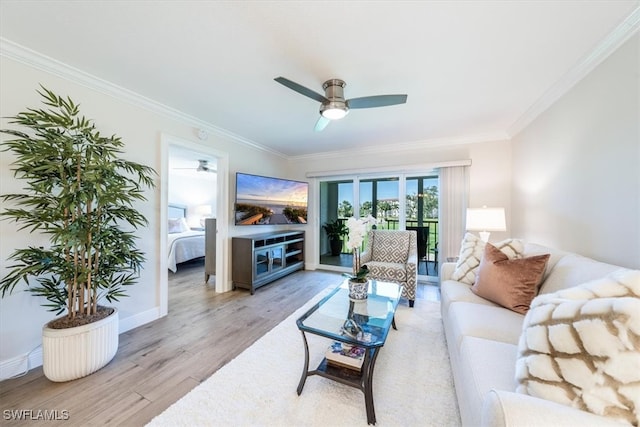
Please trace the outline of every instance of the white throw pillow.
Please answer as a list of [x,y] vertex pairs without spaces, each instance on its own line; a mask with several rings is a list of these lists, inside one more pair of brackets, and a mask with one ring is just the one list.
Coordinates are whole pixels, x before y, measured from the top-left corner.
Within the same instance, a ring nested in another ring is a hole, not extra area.
[[187,223],[185,218],[170,218],[168,221],[168,232],[169,234],[185,232],[185,231],[189,231],[189,227]]
[[[451,276],[452,279],[472,286],[475,282],[477,271],[484,252],[486,243],[476,236],[470,233],[466,233],[461,243],[461,249],[455,269]],[[524,244],[522,240],[516,239],[507,239],[505,240],[492,244],[511,259],[521,258],[524,250]]]
[[519,343],[516,370],[517,392],[553,401],[600,415],[621,420],[637,427],[640,413],[640,271],[621,269],[605,277],[554,293],[540,295],[534,299],[523,323],[523,330]]

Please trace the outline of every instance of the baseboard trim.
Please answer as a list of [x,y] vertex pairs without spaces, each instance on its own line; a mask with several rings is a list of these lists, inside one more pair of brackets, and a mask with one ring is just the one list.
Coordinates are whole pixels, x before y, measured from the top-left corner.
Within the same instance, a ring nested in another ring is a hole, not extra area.
[[37,348],[28,353],[9,359],[0,362],[0,381],[24,375],[31,369],[38,367],[42,365],[42,347],[38,346]]
[[[0,361],[0,381],[2,381],[27,374],[31,369],[42,366],[43,361],[42,348],[40,345],[30,352],[8,359]],[[120,320],[119,325],[119,334],[123,333],[161,318],[159,306],[151,309],[128,317]]]
[[163,317],[160,312],[160,307],[155,307],[153,308],[136,314],[120,320],[119,329],[119,333],[121,334],[135,328],[146,324]]

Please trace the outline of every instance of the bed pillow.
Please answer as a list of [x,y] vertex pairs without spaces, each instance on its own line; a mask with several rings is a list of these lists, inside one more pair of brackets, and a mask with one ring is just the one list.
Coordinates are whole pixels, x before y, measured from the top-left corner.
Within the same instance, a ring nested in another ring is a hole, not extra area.
[[170,218],[168,221],[168,232],[169,234],[178,233],[184,232],[189,230],[189,227],[187,223],[185,218]]
[[640,412],[640,271],[621,269],[603,278],[553,293],[540,295],[534,299],[523,323],[523,331],[519,342],[516,369],[517,392],[553,401],[638,426]]
[[484,254],[477,271],[475,282],[471,289],[475,294],[520,314],[525,314],[529,309],[531,302],[536,295],[546,267],[550,254],[541,254],[525,258],[509,259],[506,255],[488,242],[485,246]]
[[[478,237],[470,233],[466,233],[461,243],[461,249],[455,269],[451,276],[452,279],[472,286],[475,282],[475,276],[484,252],[485,242]],[[521,258],[524,248],[524,244],[522,240],[516,239],[508,239],[492,244],[508,256],[509,259]]]

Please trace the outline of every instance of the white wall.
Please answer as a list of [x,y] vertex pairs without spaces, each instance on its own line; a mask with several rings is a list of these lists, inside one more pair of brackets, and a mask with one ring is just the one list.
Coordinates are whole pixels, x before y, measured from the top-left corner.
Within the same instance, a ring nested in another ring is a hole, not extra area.
[[[5,117],[14,115],[30,107],[40,107],[40,98],[36,91],[40,83],[59,94],[69,96],[80,105],[81,111],[86,117],[93,119],[101,132],[120,136],[126,144],[125,158],[155,167],[158,171],[163,167],[161,157],[161,134],[167,134],[198,143],[194,126],[182,117],[171,117],[110,95],[98,85],[80,84],[0,55],[0,112],[2,128],[10,128]],[[0,379],[16,374],[25,369],[28,356],[31,351],[31,364],[38,364],[38,347],[41,342],[41,329],[43,324],[55,316],[39,306],[44,300],[22,291],[26,288],[21,285],[16,288],[13,294],[0,300]],[[155,319],[159,314],[159,278],[168,271],[160,271],[159,260],[160,245],[166,243],[166,236],[160,236],[160,190],[168,184],[157,179],[158,188],[147,192],[148,201],[135,206],[149,219],[149,227],[139,231],[139,247],[146,253],[147,261],[137,284],[129,288],[129,296],[116,304],[120,312],[120,332]],[[233,187],[235,171],[281,175],[287,164],[283,158],[214,133],[205,143],[229,154],[229,181]],[[0,276],[6,276],[9,255],[17,248],[32,244],[46,244],[46,240],[24,231],[18,232],[14,223],[0,220]],[[0,155],[0,194],[21,191],[22,183],[14,179],[10,170],[11,154],[3,151]],[[218,224],[228,227],[229,237],[239,232],[230,224]],[[230,250],[229,238],[220,250]],[[232,206],[233,188],[229,192],[229,206]]]
[[469,207],[476,208],[484,206],[491,207],[504,207],[505,211],[507,230],[503,232],[491,231],[490,241],[499,241],[511,237],[518,237],[513,230],[511,216],[512,212],[511,203],[511,193],[510,189],[512,176],[511,159],[511,144],[507,141],[486,143],[468,145],[469,157],[473,161],[469,171],[470,176],[469,195]]
[[215,217],[217,205],[216,198],[216,189],[217,181],[216,173],[200,172],[193,171],[189,174],[177,173],[173,173],[169,170],[168,195],[168,200],[170,204],[174,204],[186,206],[187,214],[186,218],[190,227],[201,227],[200,220],[203,215],[198,215],[198,208],[202,206],[209,206],[211,210],[209,217]]
[[640,268],[640,65],[640,36],[637,34],[628,41],[513,139],[513,214],[514,232],[530,240],[575,252],[604,261],[632,268]]

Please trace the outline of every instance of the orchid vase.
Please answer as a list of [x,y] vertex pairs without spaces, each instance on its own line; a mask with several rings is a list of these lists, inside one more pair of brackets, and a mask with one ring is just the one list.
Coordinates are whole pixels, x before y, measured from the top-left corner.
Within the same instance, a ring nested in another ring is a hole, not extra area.
[[361,250],[364,239],[370,229],[377,221],[370,214],[368,217],[359,219],[352,217],[348,219],[346,224],[349,232],[348,235],[347,248],[351,250],[353,255],[353,265],[352,274],[345,274],[350,280],[350,282],[361,283],[367,283],[367,278],[368,270],[367,266],[361,264]]

